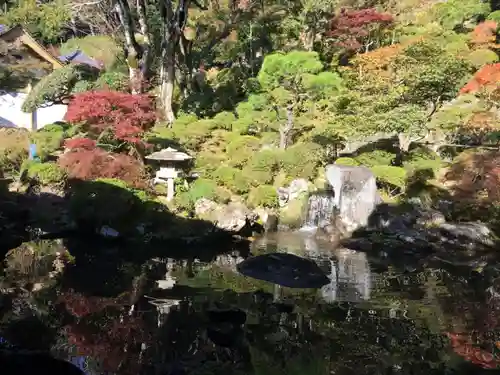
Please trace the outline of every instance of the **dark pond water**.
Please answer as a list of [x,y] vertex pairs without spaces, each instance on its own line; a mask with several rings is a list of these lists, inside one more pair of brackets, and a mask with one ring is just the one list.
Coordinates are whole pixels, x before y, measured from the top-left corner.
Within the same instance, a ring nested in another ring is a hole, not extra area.
[[293,254],[313,260],[327,278],[327,285],[311,289],[290,288],[255,278],[261,272],[265,279],[271,273],[294,278],[295,282],[307,282],[308,271],[297,265],[291,273],[274,266],[253,271],[253,277],[243,276],[238,265],[250,254],[228,248],[196,260],[189,249],[178,249],[176,258],[137,259],[120,255],[120,246],[80,241],[76,246],[61,240],[31,242],[11,251],[6,260],[1,283],[0,316],[1,346],[37,351],[50,350],[53,355],[70,361],[89,374],[260,374],[264,375],[389,374],[459,374],[496,373],[500,363],[499,305],[486,290],[488,286],[477,272],[384,261],[369,259],[366,254],[333,247],[302,236],[287,233],[254,240],[251,256],[278,252]]

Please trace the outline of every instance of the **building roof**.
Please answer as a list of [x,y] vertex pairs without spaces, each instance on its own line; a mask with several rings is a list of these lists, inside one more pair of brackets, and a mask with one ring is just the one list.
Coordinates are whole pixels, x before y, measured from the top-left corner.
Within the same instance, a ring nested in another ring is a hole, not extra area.
[[167,161],[182,161],[191,159],[193,158],[189,155],[185,153],[169,147],[160,151],[156,152],[153,153],[147,156],[146,155],[146,159],[152,160]]
[[60,60],[55,56],[49,52],[46,48],[36,41],[36,40],[23,26],[19,25],[14,26],[10,28],[4,25],[0,25],[0,39],[8,41],[14,40],[18,38],[22,38],[22,42],[26,45],[44,60],[52,64],[54,68],[58,68],[62,67],[66,64]]
[[64,55],[58,57],[60,61],[67,63],[71,63],[84,64],[94,67],[100,70],[103,68],[103,64],[99,61],[92,58],[88,56],[81,51],[77,50],[68,54]]

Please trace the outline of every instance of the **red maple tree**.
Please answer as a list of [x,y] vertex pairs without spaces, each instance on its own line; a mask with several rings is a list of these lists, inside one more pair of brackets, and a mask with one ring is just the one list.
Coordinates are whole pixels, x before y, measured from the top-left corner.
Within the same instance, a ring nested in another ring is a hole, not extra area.
[[350,10],[342,9],[339,14],[332,19],[329,25],[329,29],[325,33],[326,36],[333,39],[335,45],[352,51],[356,51],[360,49],[364,46],[367,51],[374,42],[374,40],[380,36],[381,31],[391,25],[394,21],[393,15],[385,13],[381,13],[372,8],[357,10]]
[[69,343],[76,346],[79,355],[90,356],[99,361],[103,371],[114,373],[118,372],[122,374],[136,374],[140,372],[140,366],[139,351],[130,349],[140,347],[142,343],[149,344],[152,337],[147,331],[141,316],[130,316],[126,315],[122,298],[109,298],[91,297],[69,290],[59,296],[59,302],[63,302],[68,312],[80,319],[76,322],[63,327]]
[[70,150],[77,149],[85,149],[90,150],[95,149],[96,145],[96,141],[93,140],[88,138],[72,138],[74,139],[69,139],[65,140],[64,145],[64,147],[70,149]]
[[59,158],[59,165],[66,170],[70,178],[74,178],[84,180],[94,180],[98,178],[112,178],[121,179],[131,186],[143,189],[146,185],[147,175],[143,164],[138,160],[128,155],[108,152],[102,149],[98,148],[93,149],[77,148],[66,153]]
[[496,88],[500,85],[500,63],[493,64],[489,64],[482,67],[478,70],[470,81],[460,90],[460,94],[473,93],[479,92],[483,89],[489,90],[490,89],[494,90]]
[[152,98],[147,95],[135,95],[114,91],[103,90],[99,91],[92,91],[76,94],[69,103],[67,112],[65,116],[65,121],[72,123],[82,123],[86,125],[90,131],[97,135],[106,130],[111,130],[115,138],[119,140],[136,144],[142,143],[141,137],[144,132],[154,125],[156,119],[156,115],[153,104]]
[[471,338],[468,334],[447,332],[446,334],[450,340],[453,351],[467,361],[486,369],[494,369],[500,367],[500,362],[491,352],[481,348],[473,343]]

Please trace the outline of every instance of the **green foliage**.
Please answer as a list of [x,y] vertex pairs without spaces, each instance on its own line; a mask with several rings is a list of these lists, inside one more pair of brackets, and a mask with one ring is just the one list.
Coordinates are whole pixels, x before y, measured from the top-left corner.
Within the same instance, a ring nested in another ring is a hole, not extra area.
[[497,10],[490,13],[487,18],[488,20],[492,20],[498,22],[500,22],[500,10]]
[[384,184],[388,184],[401,189],[404,189],[406,181],[407,173],[405,169],[400,167],[391,166],[385,165],[377,165],[370,168],[376,177],[378,181]]
[[493,51],[489,49],[478,49],[471,52],[468,56],[468,61],[477,69],[487,64],[495,63],[499,61],[499,56]]
[[199,178],[193,182],[187,191],[176,194],[174,199],[174,203],[177,208],[181,210],[190,211],[194,210],[194,206],[197,200],[204,198],[211,200],[218,201],[219,196],[217,186],[215,182],[207,179]]
[[278,199],[278,195],[275,187],[268,185],[261,185],[253,188],[250,192],[248,198],[248,203],[253,207],[259,207],[257,206],[272,208],[277,208],[279,203]]
[[29,113],[34,111],[38,108],[49,105],[63,103],[71,97],[71,94],[82,89],[82,84],[85,85],[85,91],[92,86],[86,82],[93,81],[97,78],[97,71],[85,65],[68,65],[62,68],[57,69],[47,76],[41,79],[34,87],[27,97],[22,106],[22,110]]
[[60,36],[64,33],[64,28],[70,20],[70,9],[64,2],[56,1],[39,3],[35,0],[19,0],[14,7],[0,17],[0,23],[12,26],[19,24],[23,25],[35,36],[46,42],[58,42]]
[[[404,75],[403,82],[406,87],[404,98],[412,103],[424,105],[430,103],[449,100],[455,97],[460,87],[462,87],[470,76],[470,67],[465,61],[445,52],[435,43],[420,42],[408,47],[405,51],[405,56],[410,59],[403,62],[406,71]],[[408,63],[414,66],[408,67]]]
[[[354,158],[358,165],[363,165],[369,167],[380,165],[390,165],[392,161],[396,155],[393,153],[383,150],[374,150],[374,151],[362,153]],[[343,163],[339,163],[339,159],[337,159],[336,163],[347,165]]]
[[273,181],[275,176],[278,172],[280,167],[280,153],[279,151],[268,149],[270,150],[262,150],[253,154],[248,163],[244,168],[243,172],[255,185],[266,184],[271,184]]
[[320,146],[313,143],[299,143],[292,146],[283,152],[280,161],[281,168],[285,171],[288,176],[294,178],[299,178],[312,179],[317,173],[317,168],[319,167],[323,154]]
[[260,139],[256,137],[247,135],[236,138],[227,145],[226,150],[231,165],[237,167],[242,167],[253,155],[256,152],[260,149]]
[[340,157],[336,159],[335,164],[343,165],[348,166],[356,166],[360,165],[357,160],[352,158],[346,157]]
[[404,167],[408,172],[413,173],[419,170],[424,170],[428,169],[433,171],[436,174],[442,168],[444,163],[440,156],[436,153],[424,147],[416,147],[410,151],[405,159],[404,163]]
[[270,91],[277,88],[290,85],[297,77],[305,73],[314,74],[320,73],[323,69],[323,64],[319,59],[319,55],[315,52],[297,51],[293,51],[286,54],[280,53],[274,53],[266,56],[261,69],[259,73],[258,78],[263,90]]
[[387,112],[380,115],[379,125],[379,129],[388,132],[407,133],[421,135],[425,130],[425,126],[427,118],[427,113],[419,106],[409,104],[411,105],[398,106]]
[[488,2],[480,0],[449,0],[449,1],[437,3],[433,8],[434,17],[447,29],[453,29],[457,27],[463,26],[464,22],[469,20],[476,19],[481,16],[486,17],[491,11]]
[[80,50],[86,55],[96,60],[104,62],[105,69],[109,72],[111,70],[115,71],[119,69],[125,70],[126,66],[123,57],[123,50],[119,42],[111,36],[103,35],[89,35],[82,38],[74,38],[70,39],[61,45],[60,50],[61,54],[68,54]]
[[25,130],[5,128],[0,130],[0,171],[4,174],[17,174],[20,170],[23,163],[28,158],[29,133]]
[[107,71],[102,73],[96,81],[94,85],[95,89],[107,89],[115,91],[126,91],[129,86],[129,78],[127,74],[123,72],[117,71]]
[[227,166],[221,166],[213,172],[213,177],[217,183],[228,188],[234,193],[242,195],[248,193],[250,186],[250,181],[248,177],[241,170]]
[[34,132],[30,134],[31,141],[36,145],[37,154],[41,161],[45,161],[49,156],[62,147],[64,139],[65,139],[68,126],[60,124],[50,124],[45,126],[41,129]]
[[42,185],[64,184],[67,177],[65,171],[56,164],[57,163],[49,162],[43,163],[30,161],[23,165],[23,169],[25,168],[27,177],[38,181]]

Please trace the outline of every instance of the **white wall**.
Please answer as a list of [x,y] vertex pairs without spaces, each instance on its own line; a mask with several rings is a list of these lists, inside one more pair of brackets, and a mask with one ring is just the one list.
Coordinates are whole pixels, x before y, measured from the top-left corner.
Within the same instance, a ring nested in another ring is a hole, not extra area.
[[[0,127],[15,127],[31,129],[32,120],[32,114],[22,112],[21,108],[27,94],[22,93],[0,92]],[[53,106],[38,109],[34,118],[36,122],[36,129],[40,129],[47,125],[58,121],[62,121],[67,110],[67,105],[53,105]]]

